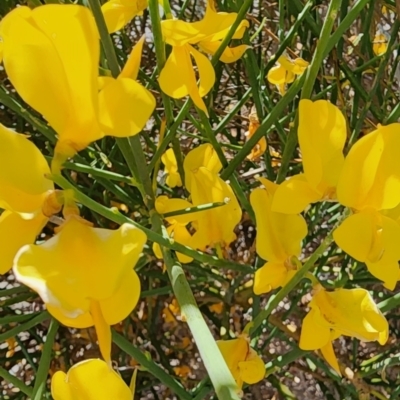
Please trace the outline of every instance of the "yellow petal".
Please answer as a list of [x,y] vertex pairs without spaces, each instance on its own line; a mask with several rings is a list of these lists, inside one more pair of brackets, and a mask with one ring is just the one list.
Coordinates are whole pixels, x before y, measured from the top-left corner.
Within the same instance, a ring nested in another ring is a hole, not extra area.
[[271,207],[277,192],[273,195],[266,189],[255,189],[250,196],[250,201],[256,215],[256,227],[257,231],[256,242],[257,253],[265,260],[282,263],[289,257],[300,254],[301,250],[301,243],[307,232],[307,226],[303,218],[299,215],[294,215],[279,213],[272,211]]
[[192,172],[191,183],[191,192],[192,202],[194,206],[216,202],[221,202],[230,199],[226,205],[216,208],[198,212],[196,233],[192,237],[192,247],[202,249],[216,244],[229,245],[236,237],[234,230],[236,226],[241,220],[242,212],[239,204],[230,186],[215,174],[204,167],[200,167],[194,172]]
[[[374,214],[370,212],[362,212],[350,216],[343,221],[337,229],[333,233],[334,240],[340,248],[357,260],[362,262],[366,261],[371,250],[373,242],[374,226]],[[357,237],[357,241],[353,239]]]
[[[190,247],[192,238],[191,234],[189,232],[186,227],[178,224],[174,224],[172,231],[173,235],[173,239],[177,242],[186,246]],[[181,263],[189,263],[193,261],[193,258],[182,253],[177,252],[176,254],[178,259]]]
[[6,128],[0,124],[0,208],[11,210],[21,213],[34,213],[40,211],[46,194],[50,190],[54,188],[53,183],[44,177],[51,172],[46,160],[37,147],[24,136],[16,133]]
[[27,220],[23,219],[19,214],[9,211],[3,211],[0,217],[0,243],[7,244],[2,246],[0,262],[0,274],[4,274],[12,268],[14,258],[19,249],[26,244],[34,243],[36,237],[40,232],[47,222],[48,218],[39,213],[34,219]]
[[270,292],[272,290],[283,286],[287,279],[288,274],[288,270],[283,263],[275,262],[268,262],[256,271],[254,279],[254,285],[253,290],[256,295],[261,295],[261,294]]
[[71,218],[62,227],[61,231],[42,245],[26,245],[18,253],[14,261],[14,272],[19,280],[37,292],[42,298],[44,302],[58,308],[68,318],[76,318],[90,310],[90,300],[102,301],[116,295],[128,273],[136,263],[146,240],[146,235],[141,231],[128,224],[124,224],[116,231],[90,227],[75,218]]
[[139,72],[140,65],[142,54],[143,45],[145,40],[145,35],[143,35],[133,48],[126,63],[123,68],[120,74],[119,73],[119,78],[128,78],[136,80]]
[[98,340],[100,351],[103,358],[107,363],[107,364],[111,365],[111,350],[112,340],[111,331],[110,327],[105,320],[100,307],[98,301],[92,300],[90,302],[90,313],[93,319],[94,325],[96,332]]
[[270,69],[266,77],[269,82],[273,84],[278,85],[286,83],[286,74],[287,72],[283,66],[279,65]]
[[345,119],[340,110],[329,102],[324,100],[320,100],[314,102],[304,99],[299,103],[299,124],[298,133],[299,143],[302,154],[303,167],[307,180],[316,191],[324,192],[330,188],[335,188],[337,184],[344,161],[343,150],[347,135]]
[[110,0],[101,6],[104,17],[109,33],[113,33],[120,30],[133,19],[136,15],[140,15],[144,9],[146,9],[148,5],[148,0]]
[[178,172],[178,167],[176,158],[174,152],[173,148],[169,148],[161,157],[161,160],[165,166],[165,172],[168,174],[166,179],[166,183],[169,187],[173,188],[177,186],[182,187],[182,181],[179,173]]
[[54,400],[107,400],[111,399],[126,400],[132,400],[132,394],[129,388],[118,374],[104,361],[97,359],[91,359],[82,361],[70,368],[67,374],[61,371],[57,371],[52,378],[51,386],[51,390]]
[[[171,198],[166,197],[168,196],[160,196],[156,198],[155,205],[156,211],[161,214],[164,214],[177,211],[182,210],[193,207],[193,204],[183,199]],[[165,219],[171,224],[175,224],[186,225],[197,218],[197,213],[189,213],[185,214],[169,217]]]
[[219,159],[218,155],[212,145],[208,144],[202,144],[189,152],[185,158],[184,162],[185,178],[185,185],[188,191],[191,192],[191,172],[196,171],[199,167],[204,167],[211,172],[216,174],[219,173],[222,168],[222,164]]
[[341,174],[337,189],[337,197],[340,203],[346,206],[360,210],[369,207],[378,210],[395,208],[400,202],[400,165],[398,161],[400,158],[400,124],[395,123],[387,126],[379,126],[378,129],[370,133],[363,137],[354,144],[347,156]]
[[[215,82],[215,72],[213,67],[209,59],[204,55],[192,47],[190,45],[190,54],[194,59],[198,69],[199,81],[200,79],[199,86],[199,93],[200,97],[204,97],[212,88]],[[192,99],[198,107],[202,109],[199,105],[196,104],[195,99]],[[207,110],[202,110],[207,113]]]
[[331,336],[330,333],[330,328],[324,322],[318,309],[311,308],[309,312],[303,320],[302,325],[299,346],[302,350],[315,350],[320,349],[328,343],[330,343]]
[[341,376],[341,373],[337,358],[334,352],[333,346],[331,341],[330,340],[327,344],[320,349],[323,356],[330,366]]
[[137,82],[132,79],[126,78],[118,78],[105,85],[99,94],[100,121],[103,131],[108,135],[112,135],[118,137],[124,137],[133,135],[140,132],[150,117],[155,107],[155,100],[153,95],[146,89]]
[[237,383],[240,381],[240,371],[239,364],[241,361],[245,361],[250,348],[247,340],[242,337],[236,339],[226,340],[220,340],[216,341],[219,349],[228,367],[234,378]]
[[[241,45],[234,47],[226,47],[226,48],[220,57],[219,60],[225,63],[231,63],[235,62],[241,58],[245,52],[245,51],[251,47],[247,45]],[[199,48],[203,51],[209,54],[214,55],[218,49],[222,42],[223,41],[217,41],[213,42],[207,41],[201,41],[199,44]]]
[[322,200],[322,193],[316,190],[307,180],[306,176],[302,174],[291,176],[288,180],[287,180],[280,184],[275,193],[272,205],[272,211],[290,214],[297,214],[303,211],[312,203]]
[[341,288],[331,292],[324,290],[320,290],[315,294],[313,299],[327,323],[334,329],[345,335],[357,338],[365,341],[382,340],[382,334],[387,335],[388,329],[388,323],[385,318],[376,305],[368,291],[360,288],[350,289],[345,289]]
[[263,361],[254,350],[250,348],[247,357],[245,361],[240,361],[238,364],[240,370],[240,374],[241,378],[245,383],[250,384],[254,384],[260,381],[264,378],[265,374],[265,366]]
[[99,52],[98,32],[92,15],[88,8],[76,5],[49,4],[31,10],[26,7],[20,7],[13,10],[1,21],[0,32],[4,45],[4,65],[8,76],[19,95],[32,107],[44,116],[52,127],[57,131],[60,141],[71,142],[76,151],[85,147],[88,143],[102,137],[97,122],[97,83]]

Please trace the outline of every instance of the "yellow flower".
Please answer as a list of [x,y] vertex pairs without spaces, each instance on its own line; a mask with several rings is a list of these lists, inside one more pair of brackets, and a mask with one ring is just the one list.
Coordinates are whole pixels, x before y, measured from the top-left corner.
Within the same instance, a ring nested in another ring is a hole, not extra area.
[[[169,97],[179,99],[189,95],[197,107],[208,115],[207,109],[202,99],[213,87],[215,80],[215,73],[212,65],[207,57],[195,49],[192,45],[197,44],[204,51],[210,54],[214,54],[236,19],[237,13],[217,13],[212,0],[208,0],[205,16],[201,21],[190,23],[179,20],[169,19],[161,22],[163,35],[165,42],[173,47],[159,78],[160,87]],[[249,46],[242,45],[237,47],[225,49],[220,59],[223,63],[233,62],[240,58]],[[241,39],[249,21],[242,21],[235,33],[233,39]],[[199,85],[198,85],[195,71],[192,61],[192,56],[197,67]],[[179,74],[175,73],[179,69]]]
[[101,6],[104,17],[109,33],[113,33],[120,30],[133,19],[136,15],[142,15],[143,11],[147,8],[148,4],[148,0],[110,0]]
[[169,187],[173,188],[177,186],[180,187],[182,186],[182,183],[180,175],[178,171],[177,161],[173,150],[174,149],[170,148],[162,155],[161,159],[165,167],[165,171],[167,174],[166,183]]
[[236,339],[228,340],[222,341],[224,340],[217,341],[217,344],[227,365],[235,380],[239,390],[240,391],[244,383],[250,384],[254,384],[262,380],[265,375],[265,368],[264,363],[255,351],[250,346],[248,341],[245,337],[241,336]]
[[[249,154],[248,153],[247,158],[251,161],[255,161],[262,156],[265,152],[267,148],[267,141],[264,135],[253,148]],[[253,105],[251,112],[249,116],[249,128],[245,135],[247,141],[252,137],[257,130],[259,128],[260,124],[255,107]]]
[[117,323],[126,318],[136,305],[140,294],[140,282],[136,272],[132,269],[138,260],[147,236],[132,225],[125,224],[115,231],[90,227],[82,219],[71,217],[62,226],[60,232],[42,245],[26,245],[20,249],[14,260],[14,272],[18,280],[37,292],[45,303],[49,312],[64,325],[79,328],[95,326],[98,335],[100,349],[105,360],[110,361],[111,343],[111,335],[109,326]]
[[[195,213],[189,213],[171,217],[165,217],[166,221],[170,224],[167,228],[167,232],[169,236],[179,243],[190,247],[192,237],[186,227],[191,222],[196,219]],[[159,196],[156,200],[155,205],[156,211],[161,214],[164,214],[193,207],[193,204],[183,199],[170,199],[166,196]],[[177,257],[180,262],[185,263],[189,263],[194,259],[181,253],[177,252]],[[153,250],[157,258],[161,259],[163,258],[160,246],[157,243],[153,243]]]
[[24,136],[8,129],[0,124],[0,209],[4,210],[0,217],[0,239],[3,244],[0,259],[0,273],[3,274],[12,268],[13,259],[18,250],[24,245],[33,242],[47,222],[49,214],[44,215],[43,210],[47,198],[54,190],[53,183],[44,176],[50,172],[47,162],[37,147]]
[[400,203],[400,166],[398,162],[400,158],[400,124],[396,123],[386,126],[380,126],[374,131],[361,138],[351,149],[346,158],[337,187],[337,197],[340,203],[353,210],[354,214],[347,218],[334,232],[334,238],[337,244],[346,252],[358,261],[365,262],[370,272],[384,283],[385,287],[393,290],[399,277],[398,261],[400,260],[400,249],[398,245],[400,241],[400,225],[392,216],[390,211],[396,208]]
[[299,215],[291,215],[274,212],[271,207],[273,202],[274,195],[279,186],[271,182],[266,179],[260,178],[261,183],[266,187],[253,190],[250,196],[250,201],[256,216],[256,227],[257,231],[256,242],[257,253],[268,262],[255,272],[254,287],[254,294],[258,294],[266,293],[273,289],[283,286],[291,279],[296,271],[296,266],[292,265],[291,258],[295,256],[299,256],[301,252],[301,242],[307,234],[307,226],[303,217]]
[[108,400],[112,399],[125,400],[133,400],[133,394],[131,390],[117,373],[105,362],[99,359],[89,359],[80,362],[70,368],[67,374],[62,371],[58,371],[53,375],[51,383],[51,392],[54,400]]
[[280,185],[275,194],[273,206],[273,211],[296,214],[301,212],[311,203],[324,200],[336,199],[336,187],[344,162],[343,149],[346,139],[346,125],[344,117],[338,108],[327,101],[321,100],[314,102],[307,100],[301,100],[299,107],[299,119],[298,136],[302,157],[304,174],[295,175]]
[[37,7],[32,10],[27,7],[16,8],[4,17],[0,24],[0,35],[3,41],[3,61],[8,77],[19,94],[29,105],[43,115],[57,133],[59,139],[55,151],[58,164],[87,146],[90,142],[100,139],[106,134],[118,136],[129,136],[139,132],[154,109],[155,102],[153,96],[133,79],[121,76],[116,80],[105,78],[98,84],[98,67],[100,51],[98,32],[92,15],[88,8],[77,5],[50,4]]
[[286,85],[293,82],[296,75],[302,75],[307,67],[308,67],[309,63],[301,58],[297,58],[292,60],[285,54],[280,56],[277,62],[278,65],[270,69],[266,77],[269,82],[276,85],[281,95],[284,95],[286,91]]
[[378,32],[375,36],[373,41],[373,45],[372,46],[374,54],[377,56],[383,55],[387,50],[388,45],[388,41],[386,35],[383,33]]
[[385,344],[388,338],[389,327],[387,321],[374,302],[371,296],[367,290],[359,288],[353,289],[338,289],[332,292],[329,292],[318,286],[310,304],[310,310],[303,321],[299,347],[304,350],[315,350],[320,349],[327,362],[340,374],[340,370],[332,345],[332,341],[342,335],[353,337],[365,341],[378,341],[381,345]]
[[193,206],[197,206],[217,202],[227,202],[227,204],[220,207],[214,208],[196,213],[195,234],[192,236],[191,247],[203,250],[208,246],[227,246],[236,239],[234,229],[241,219],[242,211],[234,193],[229,184],[223,181],[217,174],[222,166],[216,154],[211,145],[207,144],[199,147],[189,152],[184,161],[185,179],[185,184],[187,189],[191,194],[191,198]]

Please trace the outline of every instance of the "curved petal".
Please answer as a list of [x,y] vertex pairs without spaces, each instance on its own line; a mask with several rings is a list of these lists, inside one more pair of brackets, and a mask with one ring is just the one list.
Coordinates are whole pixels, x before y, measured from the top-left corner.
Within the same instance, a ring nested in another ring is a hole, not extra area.
[[75,365],[69,370],[67,374],[59,371],[52,377],[51,389],[54,400],[75,400],[79,399],[94,400],[107,400],[111,399],[128,400],[132,400],[132,394],[129,388],[118,374],[104,361],[97,359],[90,359],[81,362]]
[[82,309],[80,314],[78,310],[74,310],[76,313],[68,312],[66,314],[65,310],[57,306],[52,305],[47,302],[46,308],[51,315],[61,323],[66,326],[79,329],[83,329],[88,328],[94,326],[94,321],[89,311],[84,311]]
[[23,247],[16,256],[14,262],[14,272],[18,280],[35,290],[41,297],[45,303],[60,308],[66,317],[75,318],[90,310],[90,299],[100,301],[105,300],[116,294],[123,283],[127,272],[136,264],[147,238],[143,232],[128,224],[124,224],[116,231],[90,227],[75,218],[70,218],[62,227],[61,231],[52,238],[41,245],[28,245]]
[[289,214],[297,214],[303,211],[312,203],[322,200],[322,194],[313,188],[306,179],[305,175],[295,175],[280,184],[275,193],[272,205],[272,210],[275,212],[279,212]]
[[279,65],[270,69],[266,77],[269,82],[276,85],[280,85],[286,83],[286,74],[287,72],[283,66]]
[[270,292],[272,290],[283,286],[287,279],[288,274],[288,270],[283,263],[275,262],[268,262],[265,264],[255,272],[254,281],[254,285],[253,290],[256,295],[259,295]]
[[204,167],[213,173],[218,174],[222,168],[222,164],[213,146],[207,143],[208,144],[203,144],[190,151],[186,156],[183,164],[185,172],[185,185],[188,191],[191,192],[191,173],[201,167]]
[[[358,261],[365,262],[367,259],[373,244],[374,228],[374,214],[369,212],[363,212],[354,214],[345,219],[333,233],[333,237],[338,246],[347,253]],[[357,241],[353,239],[357,237]]]
[[[169,198],[163,195],[156,198],[155,205],[156,211],[161,214],[164,214],[193,207],[193,204],[183,199]],[[171,224],[175,224],[186,225],[192,221],[197,219],[197,213],[190,213],[186,214],[178,215],[174,216],[165,218]]]
[[312,187],[323,192],[328,188],[336,187],[344,161],[343,149],[347,136],[346,123],[343,115],[337,107],[325,100],[321,100],[313,102],[304,98],[299,105],[299,122],[298,133],[299,143],[301,151],[304,171],[308,181]]
[[61,141],[74,143],[75,150],[85,147],[88,143],[101,137],[97,122],[97,72],[100,48],[97,29],[92,14],[88,8],[76,5],[67,5],[49,4],[31,10],[26,7],[20,7],[9,13],[1,22],[0,31],[4,44],[4,63],[7,74],[19,94],[29,105],[42,114],[57,132]]
[[239,338],[228,340],[220,340],[216,341],[219,349],[224,359],[236,382],[240,381],[240,373],[239,364],[241,361],[245,361],[250,347],[248,341],[242,337],[237,337]]
[[161,160],[165,167],[165,171],[167,174],[166,183],[169,187],[173,188],[177,186],[182,187],[182,181],[179,173],[178,172],[178,167],[177,162],[174,151],[171,147],[161,156]]
[[2,243],[0,258],[0,274],[4,274],[12,268],[14,258],[20,248],[23,246],[34,242],[37,235],[41,232],[42,228],[46,225],[48,218],[40,214],[32,219],[28,220],[23,219],[19,214],[9,211],[4,211],[0,217],[0,243]]
[[105,134],[120,137],[124,137],[131,136],[140,132],[150,117],[155,107],[155,100],[153,95],[146,89],[137,82],[132,79],[126,78],[118,78],[107,84],[99,93],[99,101],[100,123]]
[[379,126],[378,129],[370,133],[363,137],[355,143],[346,157],[338,185],[337,190],[337,198],[343,205],[361,210],[369,207],[378,210],[395,208],[400,202],[400,165],[398,161],[400,158],[400,123],[396,123],[386,126]]
[[139,71],[142,54],[143,45],[145,40],[145,35],[143,35],[132,49],[128,59],[118,77],[121,78],[129,78],[135,80],[137,79]]
[[315,350],[320,349],[330,342],[331,336],[329,327],[325,324],[321,322],[321,316],[318,310],[312,308],[303,320],[302,325],[299,347],[303,350]]
[[[197,66],[200,83],[199,84],[199,93],[200,97],[204,97],[212,88],[215,82],[215,72],[213,67],[209,59],[204,55],[192,47],[190,45],[190,53],[193,57]],[[201,110],[202,108],[198,106],[195,101],[196,106],[197,105]]]
[[237,225],[241,221],[242,211],[234,193],[229,185],[216,175],[204,167],[200,167],[194,172],[192,172],[191,192],[192,200],[194,206],[216,202],[221,202],[230,199],[226,205],[216,208],[198,212],[197,223],[197,231],[192,237],[192,247],[202,249],[208,246],[216,244],[229,245],[236,237],[234,230]]
[[265,374],[265,366],[263,361],[254,350],[250,348],[249,353],[245,361],[239,362],[238,367],[239,365],[241,379],[248,384],[254,384],[260,381],[264,378]]
[[[241,45],[234,47],[226,47],[226,48],[220,57],[219,60],[225,63],[231,63],[235,62],[241,58],[246,51],[251,46],[245,45]],[[202,41],[198,44],[200,49],[209,54],[214,55],[218,49],[222,42],[222,41],[211,42],[209,41]]]
[[[191,234],[189,232],[185,226],[180,225],[176,224],[173,228],[173,237],[175,241],[186,246],[190,247],[192,238]],[[182,253],[177,252],[176,254],[178,259],[181,263],[189,263],[193,261],[193,258]]]
[[6,128],[0,124],[0,208],[11,210],[22,213],[34,213],[41,209],[45,195],[48,191],[54,188],[53,183],[44,176],[50,173],[50,169],[45,158],[37,147],[24,136],[16,133]]
[[125,319],[132,311],[136,306],[140,297],[141,286],[139,278],[136,272],[132,270],[128,272],[122,280],[118,290],[109,298],[100,301],[99,304],[104,318],[108,325],[114,325]]
[[332,343],[330,340],[326,345],[320,348],[322,354],[324,358],[333,369],[341,376],[341,372],[339,366],[338,361],[335,354]]
[[257,253],[265,260],[277,262],[283,264],[286,259],[301,252],[301,243],[307,233],[307,226],[303,217],[299,215],[293,215],[274,212],[271,207],[279,190],[279,186],[273,195],[266,189],[255,189],[250,196],[250,201],[256,215],[256,227],[257,231],[256,242]]
[[104,17],[109,33],[113,33],[119,31],[133,19],[136,15],[140,15],[144,9],[146,9],[148,5],[148,0],[110,0],[101,6]]

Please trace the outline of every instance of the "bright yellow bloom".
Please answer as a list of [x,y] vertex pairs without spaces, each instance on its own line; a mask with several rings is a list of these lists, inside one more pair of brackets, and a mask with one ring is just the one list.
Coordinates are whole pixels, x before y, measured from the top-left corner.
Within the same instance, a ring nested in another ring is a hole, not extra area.
[[110,361],[111,343],[111,335],[109,326],[117,323],[126,318],[138,302],[140,291],[140,281],[133,267],[138,260],[147,236],[132,225],[125,224],[115,231],[91,227],[79,218],[70,217],[62,226],[60,232],[42,245],[26,245],[20,249],[14,260],[14,272],[18,280],[37,292],[45,303],[49,312],[64,325],[77,328],[95,326],[99,340],[100,349],[105,360]]
[[227,365],[235,380],[238,387],[239,391],[242,389],[243,383],[254,384],[262,380],[265,375],[265,366],[263,361],[259,355],[250,346],[248,341],[245,337],[241,336],[236,339],[228,340],[222,341],[224,340],[217,341],[217,344]]
[[120,30],[133,19],[136,15],[142,15],[143,11],[147,8],[148,4],[148,0],[110,0],[101,6],[104,17],[109,33],[113,33]]
[[308,67],[309,63],[301,58],[297,58],[292,60],[285,54],[280,56],[277,62],[278,65],[270,69],[266,77],[269,82],[276,85],[281,95],[284,95],[286,91],[286,85],[293,82],[296,75],[302,75],[306,69]]
[[39,150],[27,137],[10,130],[0,124],[0,209],[4,210],[0,217],[0,239],[3,244],[0,256],[0,273],[3,274],[12,268],[12,262],[15,255],[22,245],[33,243],[36,237],[47,222],[49,214],[44,215],[43,210],[47,197],[54,191],[53,183],[44,176],[50,172],[47,162]]
[[374,131],[361,138],[351,149],[346,158],[337,187],[337,197],[340,203],[352,209],[355,213],[347,218],[334,232],[334,238],[337,244],[346,252],[358,261],[365,262],[370,272],[384,283],[387,288],[393,290],[399,277],[400,248],[398,244],[400,240],[400,224],[393,219],[390,210],[400,205],[400,166],[398,162],[400,158],[400,124],[396,123],[386,126],[380,126]]
[[[214,6],[213,0],[208,0],[204,18],[200,21],[191,23],[170,19],[162,21],[161,25],[164,39],[166,43],[172,46],[171,53],[163,69],[160,74],[159,81],[161,89],[170,97],[179,99],[189,95],[197,107],[208,114],[207,109],[202,99],[213,87],[215,80],[215,74],[214,69],[207,57],[195,49],[192,45],[197,44],[203,51],[214,55],[236,18],[237,13],[217,13]],[[242,45],[237,47],[225,49],[220,59],[226,63],[233,62],[239,59],[249,46]],[[248,21],[242,21],[235,33],[234,39],[242,39],[245,29],[249,26]],[[193,58],[197,67],[198,77],[197,79],[191,57]],[[197,85],[198,78],[201,82]],[[175,73],[179,69],[179,74]]]
[[88,8],[77,5],[66,5],[50,4],[37,7],[32,10],[27,7],[16,8],[4,17],[0,24],[0,35],[3,41],[3,60],[8,77],[19,94],[31,107],[41,113],[58,134],[59,140],[56,147],[56,158],[59,163],[76,152],[83,149],[91,142],[101,138],[106,134],[118,136],[128,136],[138,133],[153,111],[155,103],[153,96],[131,78],[120,77],[116,80],[109,78],[103,79],[99,88],[98,75],[98,67],[100,51],[98,32],[92,15]]
[[[250,161],[254,161],[260,158],[264,154],[267,149],[267,141],[264,135],[252,149],[250,153],[246,156]],[[255,107],[253,105],[251,112],[249,116],[249,128],[245,135],[247,141],[254,135],[258,128],[259,128],[260,124]]]
[[374,54],[377,56],[383,55],[387,50],[388,45],[388,41],[386,36],[384,33],[380,33],[378,32],[375,36],[373,41],[373,45],[372,46]]
[[54,400],[108,400],[112,399],[125,400],[133,400],[133,394],[131,390],[117,373],[105,362],[99,359],[89,359],[80,362],[70,368],[67,374],[59,370],[53,375],[51,383],[51,392]]
[[173,188],[177,186],[180,187],[182,186],[182,183],[180,175],[178,171],[177,161],[173,150],[174,149],[170,148],[162,155],[161,159],[165,167],[165,171],[167,174],[166,183],[169,187]]
[[267,293],[273,289],[283,286],[292,278],[296,271],[296,265],[292,264],[291,259],[300,255],[301,251],[301,243],[307,233],[307,226],[303,217],[299,215],[293,215],[274,212],[271,208],[274,196],[279,186],[266,179],[260,178],[261,183],[266,187],[253,190],[250,196],[250,201],[256,216],[256,227],[257,231],[256,242],[256,248],[257,252],[263,259],[268,261],[261,268],[256,271],[254,282],[254,293],[257,294]]
[[227,205],[203,211],[197,213],[195,227],[196,231],[192,238],[191,247],[203,250],[208,246],[226,246],[236,239],[234,231],[236,225],[240,222],[242,214],[241,208],[231,187],[216,174],[221,168],[221,164],[215,152],[210,144],[205,144],[189,152],[184,161],[185,179],[186,188],[191,194],[191,199],[194,206],[226,201]]
[[305,99],[300,101],[299,110],[299,117],[298,138],[302,156],[304,173],[296,175],[281,184],[274,196],[273,211],[296,214],[303,211],[310,203],[336,198],[336,187],[344,162],[343,149],[346,139],[346,125],[344,117],[338,108],[327,101],[321,100],[314,102]]
[[[189,213],[170,217],[165,217],[166,221],[170,224],[167,228],[167,232],[169,236],[179,243],[190,247],[192,237],[186,227],[191,222],[196,219],[196,213]],[[161,214],[164,214],[193,207],[193,204],[183,199],[170,199],[166,196],[159,196],[156,200],[155,205],[156,211]],[[177,252],[177,257],[180,262],[185,263],[189,263],[194,259],[181,253]],[[160,246],[158,243],[153,243],[153,250],[157,258],[161,259],[163,258]]]
[[303,321],[299,347],[304,350],[315,350],[320,349],[328,363],[340,374],[340,370],[332,345],[332,341],[342,335],[354,337],[364,341],[378,341],[381,345],[385,344],[388,338],[389,327],[387,321],[374,302],[371,296],[367,290],[359,288],[353,289],[340,289],[330,292],[318,286],[310,304],[310,311]]

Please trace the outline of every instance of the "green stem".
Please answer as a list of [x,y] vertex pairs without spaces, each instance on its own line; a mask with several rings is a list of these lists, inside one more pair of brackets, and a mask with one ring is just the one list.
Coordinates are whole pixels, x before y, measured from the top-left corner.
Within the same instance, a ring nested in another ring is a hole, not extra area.
[[52,317],[49,328],[44,345],[41,358],[40,359],[39,367],[36,376],[32,397],[33,400],[41,400],[46,389],[47,379],[49,372],[50,365],[52,354],[52,350],[55,339],[58,329],[59,325],[58,321],[53,318]]
[[190,213],[194,213],[211,209],[223,206],[227,204],[227,202],[216,202],[212,203],[209,203],[196,206],[170,212],[163,214],[164,219],[175,216],[188,214]]
[[158,379],[175,393],[180,399],[185,400],[190,400],[192,397],[179,383],[160,367],[152,360],[148,358],[145,354],[121,335],[113,330],[112,331],[112,335],[113,341],[118,347],[137,361],[140,365],[148,370],[152,375]]
[[330,39],[330,35],[339,10],[342,0],[331,0],[329,6],[321,32],[319,40],[310,65],[307,69],[306,74],[306,79],[303,88],[301,96],[302,99],[306,99],[310,98],[313,90],[314,84],[316,79],[323,60],[325,56],[325,50],[327,46]]

